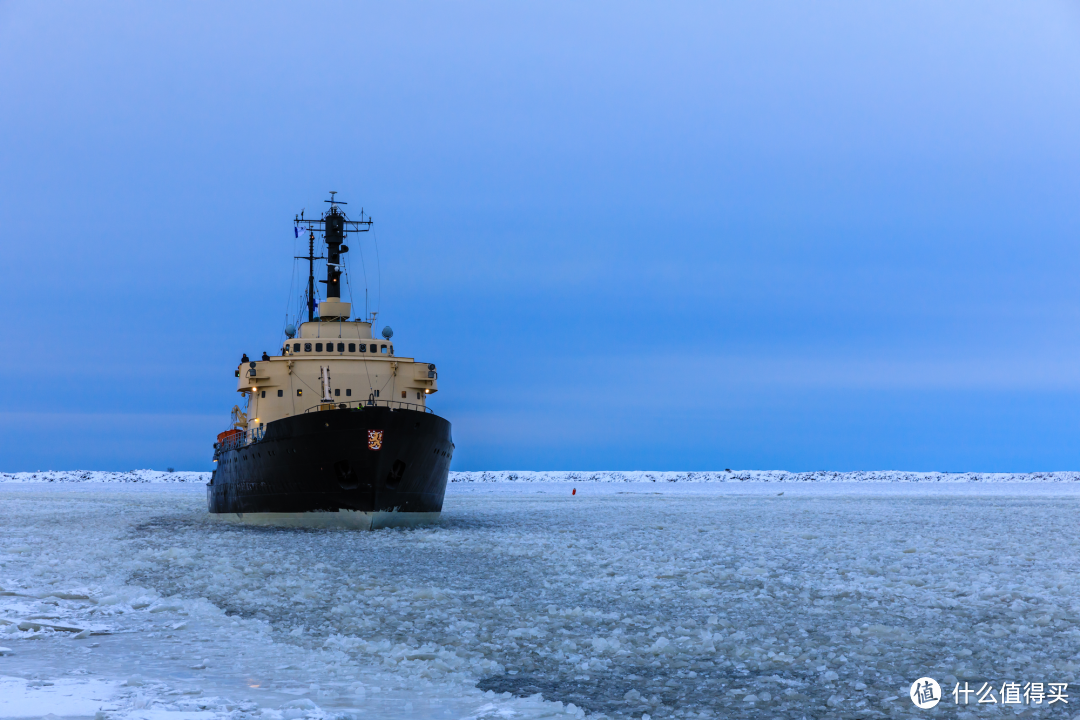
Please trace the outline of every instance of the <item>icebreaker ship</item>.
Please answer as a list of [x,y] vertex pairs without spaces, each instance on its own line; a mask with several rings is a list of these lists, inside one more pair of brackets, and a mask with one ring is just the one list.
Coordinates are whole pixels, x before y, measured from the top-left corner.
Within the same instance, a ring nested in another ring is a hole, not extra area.
[[[440,517],[453,449],[450,423],[427,407],[428,397],[439,390],[436,365],[397,355],[389,326],[376,338],[371,334],[375,313],[354,320],[351,305],[340,298],[348,234],[369,231],[372,221],[361,212],[359,220],[349,220],[332,192],[329,209],[319,220],[295,217],[296,236],[308,235],[308,255],[296,259],[307,261],[306,322],[287,325],[279,352],[252,360],[245,354],[235,373],[245,409],[234,407],[231,427],[219,434],[214,445],[215,468],[207,487],[208,511],[220,518],[255,524],[373,528],[434,522]],[[315,260],[326,261],[325,300],[316,302]],[[325,256],[315,256],[316,232],[325,240]]]

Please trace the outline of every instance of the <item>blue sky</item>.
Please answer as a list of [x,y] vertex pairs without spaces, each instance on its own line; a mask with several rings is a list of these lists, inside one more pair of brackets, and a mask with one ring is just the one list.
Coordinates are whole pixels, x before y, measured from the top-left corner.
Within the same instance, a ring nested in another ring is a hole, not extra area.
[[[1015,471],[1080,468],[1080,202],[1080,11],[1070,3],[938,2],[145,4],[0,3],[0,209],[3,219],[0,295],[7,318],[0,414],[0,470],[210,468],[211,444],[234,403],[237,358],[278,346],[293,272],[293,213],[321,206],[328,190],[374,216],[383,281],[370,287],[400,353],[439,364],[441,389],[431,405],[454,424],[455,469],[880,469]],[[372,272],[373,236],[361,245]]]

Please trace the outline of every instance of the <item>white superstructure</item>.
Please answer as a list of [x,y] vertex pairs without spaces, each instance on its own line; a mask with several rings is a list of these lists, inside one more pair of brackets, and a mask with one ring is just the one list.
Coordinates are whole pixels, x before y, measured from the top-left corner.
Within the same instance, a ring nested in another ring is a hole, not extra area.
[[272,421],[300,413],[371,404],[394,407],[425,406],[427,396],[437,391],[437,371],[433,364],[418,362],[414,358],[397,356],[391,338],[373,338],[370,322],[349,320],[350,304],[336,301],[320,303],[320,316],[338,318],[331,321],[312,321],[301,324],[299,331],[282,346],[279,354],[243,363],[237,369],[238,391],[247,397],[247,429],[254,430]]

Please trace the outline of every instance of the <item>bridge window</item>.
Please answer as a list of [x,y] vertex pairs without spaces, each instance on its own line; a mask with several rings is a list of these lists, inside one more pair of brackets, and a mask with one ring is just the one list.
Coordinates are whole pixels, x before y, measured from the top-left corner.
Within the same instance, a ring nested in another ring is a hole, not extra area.
[[344,343],[337,343],[337,351],[339,352],[343,352],[345,351],[345,347]]
[[367,352],[367,345],[363,343],[359,344],[359,352]]
[[304,352],[311,352],[312,350],[312,344],[310,343],[305,343],[304,346]]
[[279,397],[283,397],[283,390],[279,389],[277,392],[277,396]]
[[315,346],[315,351],[318,352],[322,352],[323,348],[323,344],[321,343],[316,343]]
[[381,352],[384,354],[388,353],[387,352],[387,345],[383,344],[382,346],[381,344]]
[[299,352],[301,347],[301,343],[294,343],[293,346],[293,352]]
[[375,344],[371,344],[370,348],[370,352],[374,353],[378,353],[377,345]]
[[333,352],[334,348],[334,344],[332,343],[327,343],[326,346],[326,351],[329,352]]
[[356,351],[356,347],[355,343],[350,343],[348,346],[348,352],[352,353]]

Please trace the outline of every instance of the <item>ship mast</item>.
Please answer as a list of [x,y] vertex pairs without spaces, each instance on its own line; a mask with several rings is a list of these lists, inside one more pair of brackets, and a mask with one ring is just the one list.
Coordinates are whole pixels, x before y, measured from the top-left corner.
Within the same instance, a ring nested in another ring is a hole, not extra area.
[[[324,201],[330,204],[330,210],[319,220],[305,219],[302,213],[294,218],[294,225],[298,228],[305,228],[309,233],[309,255],[297,259],[305,259],[309,261],[308,295],[308,320],[313,322],[315,305],[314,294],[314,259],[325,259],[327,263],[327,279],[318,281],[327,284],[327,300],[332,301],[341,301],[340,278],[343,273],[340,255],[348,251],[348,246],[343,243],[349,232],[368,232],[373,221],[361,211],[360,220],[351,220],[337,207],[348,203],[335,200],[336,191],[330,191],[331,199]],[[314,257],[314,235],[316,231],[322,231],[327,245],[327,257]]]
[[309,232],[309,254],[306,258],[309,262],[309,273],[307,293],[308,317],[309,322],[313,321],[315,305],[314,290],[314,261],[316,258],[314,255],[314,232]]
[[334,198],[336,192],[331,191],[331,199],[325,202],[330,202],[330,211],[324,215],[324,235],[327,246],[327,278],[324,282],[327,286],[327,300],[340,300],[340,278],[342,274],[340,256],[343,248],[346,253],[349,248],[344,244],[344,216],[338,208]]
[[[315,236],[313,230],[309,230],[309,254],[306,256],[293,256],[297,259],[303,259],[309,261],[309,272],[307,292],[308,320],[310,323],[314,318],[315,301],[314,292],[314,261],[317,259],[325,259],[320,256],[314,256],[314,244]],[[306,222],[304,218],[304,211],[301,211],[301,213],[295,217],[295,223],[298,229],[301,223]]]
[[313,322],[315,304],[314,291],[314,244],[314,232],[309,232],[309,254],[308,258],[309,262],[308,297],[308,320]]

